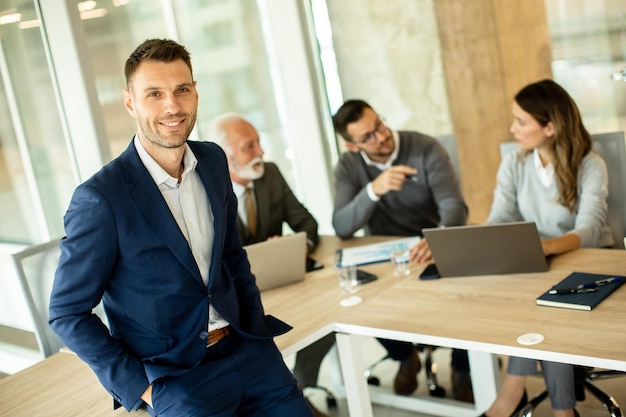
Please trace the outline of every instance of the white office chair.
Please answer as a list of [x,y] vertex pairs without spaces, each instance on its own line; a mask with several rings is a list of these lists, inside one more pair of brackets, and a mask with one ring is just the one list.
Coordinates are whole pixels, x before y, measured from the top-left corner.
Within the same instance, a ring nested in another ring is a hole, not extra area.
[[[53,332],[48,323],[49,312],[48,314],[49,301],[55,274],[59,259],[60,253],[59,243],[61,239],[55,239],[48,242],[32,246],[12,255],[12,258],[27,305],[29,309],[33,323],[38,346],[43,358],[47,357],[59,351],[64,345],[59,337]],[[94,311],[105,321],[105,315],[100,304]]]

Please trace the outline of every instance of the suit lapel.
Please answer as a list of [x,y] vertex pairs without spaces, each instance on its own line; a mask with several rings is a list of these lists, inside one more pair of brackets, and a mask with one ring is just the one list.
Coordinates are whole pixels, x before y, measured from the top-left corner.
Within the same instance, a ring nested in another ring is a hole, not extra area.
[[188,243],[171,213],[157,186],[140,159],[131,140],[131,146],[120,156],[127,175],[127,180],[132,184],[130,194],[145,217],[174,255],[201,284],[202,278]]

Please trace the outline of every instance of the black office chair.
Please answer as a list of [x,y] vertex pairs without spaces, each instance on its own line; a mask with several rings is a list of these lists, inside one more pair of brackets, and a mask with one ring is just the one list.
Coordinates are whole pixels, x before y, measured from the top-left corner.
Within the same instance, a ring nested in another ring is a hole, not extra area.
[[329,410],[330,409],[336,409],[337,407],[337,401],[335,396],[330,389],[327,388],[323,386],[317,385],[308,385],[303,388],[306,389],[318,390],[320,391],[324,394],[326,403]]
[[[624,416],[619,405],[612,396],[604,391],[595,384],[593,381],[620,376],[624,376],[624,372],[609,370],[595,370],[591,368],[579,366],[575,366],[574,371],[576,395],[576,401],[581,402],[586,399],[586,391],[590,392],[603,406],[608,412],[610,417],[622,417]],[[548,397],[548,392],[546,390],[528,401],[528,403],[518,412],[517,417],[532,417],[535,409],[538,405]]]
[[[607,222],[613,233],[616,249],[623,249],[626,244],[626,212],[624,208],[626,204],[626,149],[624,132],[619,131],[592,135],[593,143],[593,150],[600,154],[606,162],[609,180],[609,195],[607,199],[608,211],[608,218]],[[622,417],[623,413],[613,397],[599,388],[593,381],[626,375],[624,372],[609,370],[596,370],[591,368],[576,366],[575,371],[576,401],[584,401],[586,390],[601,402],[611,417]],[[530,400],[526,406],[518,413],[518,417],[532,417],[532,412],[548,395],[547,390]],[[501,143],[500,149],[502,155],[517,148],[516,142]]]

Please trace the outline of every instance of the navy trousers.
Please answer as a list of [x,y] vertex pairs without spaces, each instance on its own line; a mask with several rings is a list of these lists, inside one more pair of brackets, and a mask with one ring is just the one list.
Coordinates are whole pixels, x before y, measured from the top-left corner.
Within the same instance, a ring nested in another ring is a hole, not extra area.
[[153,408],[147,407],[152,416],[175,417],[290,417],[298,416],[313,417],[312,412],[298,387],[292,374],[286,366],[280,353],[272,340],[255,340],[244,338],[234,332],[209,348],[201,365],[183,375],[164,377],[154,382],[152,396]]

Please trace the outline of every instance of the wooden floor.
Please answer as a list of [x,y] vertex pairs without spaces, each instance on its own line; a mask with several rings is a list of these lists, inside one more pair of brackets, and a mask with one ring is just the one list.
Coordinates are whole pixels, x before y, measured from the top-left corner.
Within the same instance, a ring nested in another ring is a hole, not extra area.
[[[332,417],[349,417],[347,405],[344,399],[338,399],[337,409],[328,409],[326,402],[326,396],[322,391],[306,389],[305,394],[314,405]],[[446,389],[447,397],[451,394],[449,371],[450,349],[439,348],[434,351],[434,359],[437,365],[438,384]],[[597,385],[612,395],[619,404],[626,409],[626,376],[599,381]],[[608,417],[609,415],[595,398],[588,394],[586,400],[578,404],[576,408],[582,417]],[[386,360],[376,367],[375,374],[381,381],[381,386],[391,388],[391,384],[397,370],[397,364],[392,361]],[[379,417],[431,417],[431,415],[374,405],[374,416]],[[376,341],[372,340],[364,343],[364,357],[366,363],[375,363],[376,359],[384,356],[384,351]],[[545,385],[541,377],[530,377],[527,384],[528,395],[532,397],[540,393],[545,389]],[[319,383],[323,386],[332,386],[330,370],[331,362],[327,357],[322,364]],[[549,400],[545,400],[533,413],[533,417],[549,417],[553,416],[550,406]],[[413,394],[419,396],[427,396],[424,371],[418,375],[419,385],[418,390]],[[507,357],[502,357],[505,370]]]

